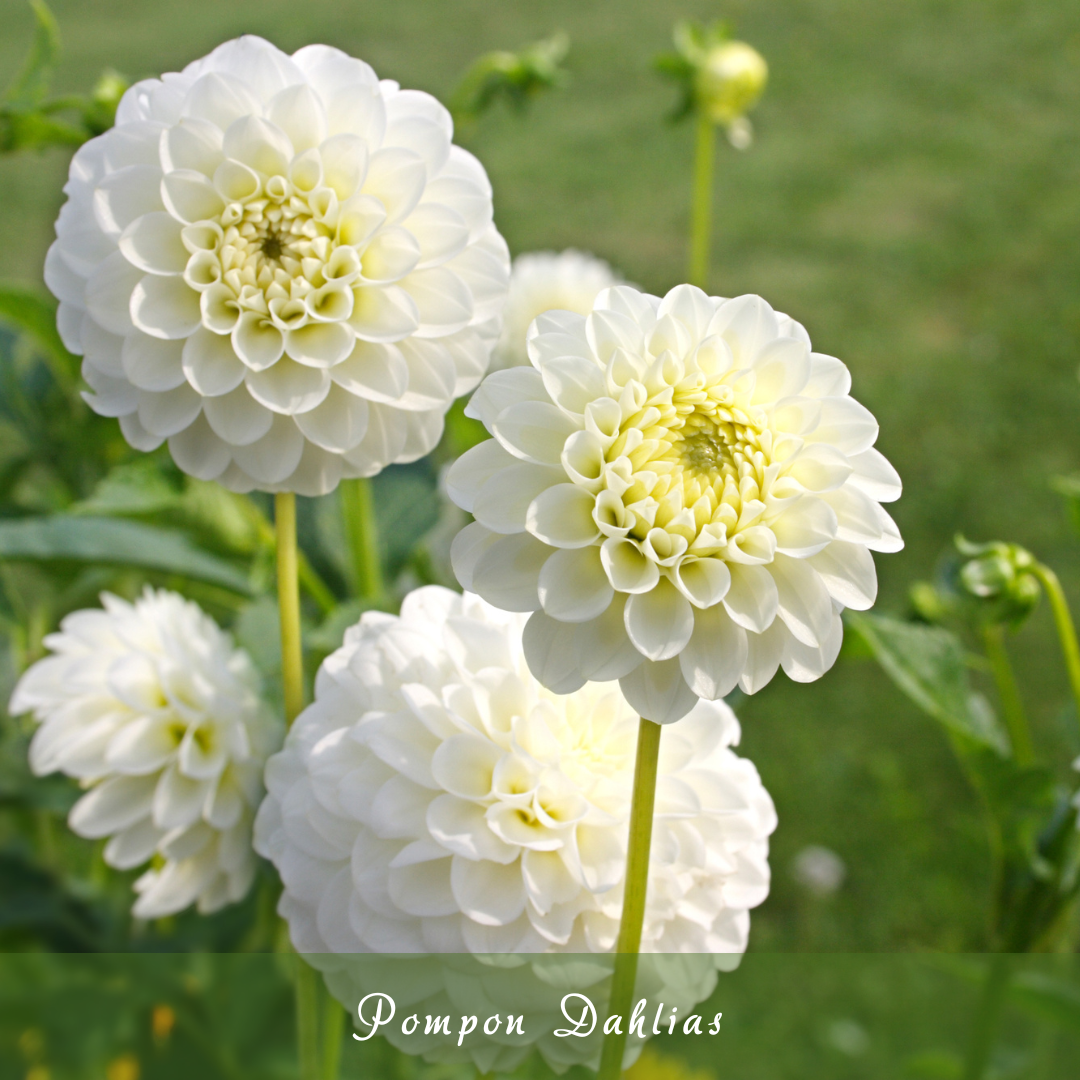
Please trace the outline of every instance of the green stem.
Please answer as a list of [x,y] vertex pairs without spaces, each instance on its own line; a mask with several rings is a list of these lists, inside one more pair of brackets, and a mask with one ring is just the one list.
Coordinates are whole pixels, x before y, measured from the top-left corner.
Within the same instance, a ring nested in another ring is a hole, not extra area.
[[323,1049],[321,1080],[338,1080],[340,1059],[345,1017],[345,1011],[342,1005],[327,992],[324,996],[323,1025],[322,1039]]
[[296,502],[294,493],[278,493],[275,497],[275,519],[277,546],[278,595],[281,627],[282,669],[286,725],[290,726],[303,707],[303,674],[298,576],[298,553],[296,533]]
[[319,1065],[319,1007],[319,980],[316,973],[301,956],[297,955],[295,962],[295,990],[297,1014],[298,1046],[300,1069],[299,1080],[321,1080]]
[[[633,785],[623,906],[618,938],[608,1014],[629,1018],[634,995],[638,958],[645,913],[661,726],[642,718],[639,727]],[[605,1035],[600,1067],[596,1080],[617,1080],[621,1073],[627,1031]]]
[[971,1031],[962,1080],[985,1080],[996,1039],[998,1026],[1010,977],[1011,959],[1010,954],[996,954],[991,960]]
[[1025,767],[1034,763],[1035,756],[1027,718],[1013,670],[1005,645],[1005,627],[999,624],[989,624],[984,627],[982,633],[987,657],[997,688],[1015,759],[1018,765]]
[[690,283],[706,290],[709,276],[712,226],[713,172],[715,153],[715,125],[702,113],[697,117],[691,219],[691,244],[688,279]]
[[1077,719],[1080,724],[1080,650],[1074,624],[1063,589],[1057,576],[1053,570],[1041,563],[1035,563],[1032,570],[1046,591],[1052,610],[1077,711]]
[[340,485],[340,499],[353,572],[354,583],[358,596],[363,599],[372,600],[382,597],[384,586],[382,576],[372,484],[370,479],[360,478],[342,481]]

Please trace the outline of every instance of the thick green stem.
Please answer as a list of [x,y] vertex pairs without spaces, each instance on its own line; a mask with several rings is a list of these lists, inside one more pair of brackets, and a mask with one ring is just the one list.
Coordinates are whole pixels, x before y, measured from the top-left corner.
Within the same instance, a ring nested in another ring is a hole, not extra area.
[[296,502],[294,493],[278,493],[275,497],[275,520],[277,539],[277,560],[278,596],[281,628],[282,670],[286,725],[290,726],[303,707],[303,676],[298,573],[298,552],[296,532]]
[[712,225],[713,175],[715,152],[715,125],[703,113],[697,117],[691,220],[691,239],[688,279],[690,283],[707,290],[709,274]]
[[327,992],[324,997],[322,1042],[323,1052],[321,1072],[321,1080],[338,1080],[343,1031],[346,1013],[343,1006]]
[[992,957],[970,1034],[963,1076],[963,1080],[985,1080],[992,1052],[996,1041],[998,1026],[1009,982],[1012,957],[1008,954],[998,954]]
[[373,600],[381,596],[384,588],[379,554],[377,528],[374,506],[372,483],[370,479],[363,478],[342,481],[340,488],[340,497],[355,586],[358,596],[363,599]]
[[295,959],[295,990],[297,1014],[298,1046],[300,1069],[299,1080],[321,1080],[319,1065],[319,976],[301,956],[297,955]]
[[1044,564],[1036,563],[1033,570],[1046,592],[1051,606],[1072,691],[1077,710],[1077,719],[1080,724],[1080,652],[1075,627],[1063,589],[1055,572]]
[[[623,906],[618,937],[608,1016],[618,1015],[628,1020],[632,1006],[640,945],[645,914],[661,726],[642,718],[639,727],[633,785]],[[619,1031],[606,1035],[597,1080],[616,1080],[620,1076],[627,1033],[620,1022]]]
[[1034,750],[1027,718],[1013,670],[1005,645],[1005,628],[999,624],[991,624],[984,627],[982,633],[986,653],[997,688],[1015,759],[1020,766],[1028,766],[1034,763]]

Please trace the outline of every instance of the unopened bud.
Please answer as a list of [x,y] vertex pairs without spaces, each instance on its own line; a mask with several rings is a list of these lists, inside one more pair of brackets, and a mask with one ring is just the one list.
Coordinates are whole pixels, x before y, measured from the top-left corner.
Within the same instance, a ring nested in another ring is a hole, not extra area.
[[767,81],[768,69],[764,58],[751,46],[742,42],[728,41],[711,47],[702,59],[695,78],[695,89],[698,105],[709,119],[715,123],[730,127],[755,105],[763,92]]
[[956,542],[961,555],[973,556],[960,568],[959,581],[964,591],[971,597],[983,602],[981,616],[987,622],[1006,623],[1017,626],[1024,621],[1037,605],[1042,590],[1033,570],[1035,563],[1034,556],[1021,546],[997,541],[979,545],[970,543],[959,536]]

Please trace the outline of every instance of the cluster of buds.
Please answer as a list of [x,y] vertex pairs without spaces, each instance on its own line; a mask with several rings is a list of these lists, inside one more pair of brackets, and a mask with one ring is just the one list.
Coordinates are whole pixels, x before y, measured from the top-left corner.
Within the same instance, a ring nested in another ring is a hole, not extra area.
[[657,57],[656,67],[662,73],[675,79],[680,85],[682,96],[674,118],[679,119],[694,112],[725,128],[729,140],[736,149],[746,149],[751,145],[753,134],[752,126],[746,115],[761,97],[767,81],[768,69],[764,59],[751,45],[731,39],[730,30],[725,24],[717,23],[703,27],[681,20],[674,29],[676,52]]

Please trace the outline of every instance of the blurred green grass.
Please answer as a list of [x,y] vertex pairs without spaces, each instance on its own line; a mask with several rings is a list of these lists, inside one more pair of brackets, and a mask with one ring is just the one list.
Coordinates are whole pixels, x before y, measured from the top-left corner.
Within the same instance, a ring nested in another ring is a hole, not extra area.
[[[175,69],[239,32],[259,32],[287,50],[321,40],[363,57],[382,75],[445,97],[466,65],[482,50],[517,46],[561,27],[571,35],[571,88],[540,100],[524,118],[497,111],[480,122],[468,141],[492,174],[498,222],[514,251],[573,246],[595,251],[651,291],[662,291],[684,278],[690,131],[664,122],[672,94],[648,69],[677,17],[729,18],[771,63],[771,85],[755,116],[758,144],[745,156],[722,147],[718,172],[713,293],[758,292],[808,325],[817,349],[843,357],[854,373],[854,392],[881,420],[880,447],[900,470],[907,490],[895,513],[908,545],[903,554],[879,559],[883,608],[901,609],[910,580],[926,575],[954,532],[1020,541],[1058,569],[1072,597],[1080,597],[1078,550],[1047,477],[1079,467],[1080,349],[1080,14],[1073,0],[924,0],[871,4],[848,0],[734,0],[728,4],[479,0],[180,2],[55,0],[65,48],[57,89],[86,89],[106,65],[135,78]],[[777,801],[781,824],[774,843],[774,892],[754,921],[753,948],[861,950],[980,947],[990,863],[978,811],[939,732],[869,666],[843,662],[819,684],[798,688],[781,679],[741,706],[745,745]],[[54,152],[0,162],[2,276],[37,282],[60,198],[67,156]],[[1042,609],[1016,647],[1040,747],[1063,768],[1079,750],[1048,613]],[[850,869],[845,887],[829,901],[802,893],[789,872],[794,853],[811,842],[837,850]],[[32,29],[27,5],[1,0],[0,81],[16,71]]]

